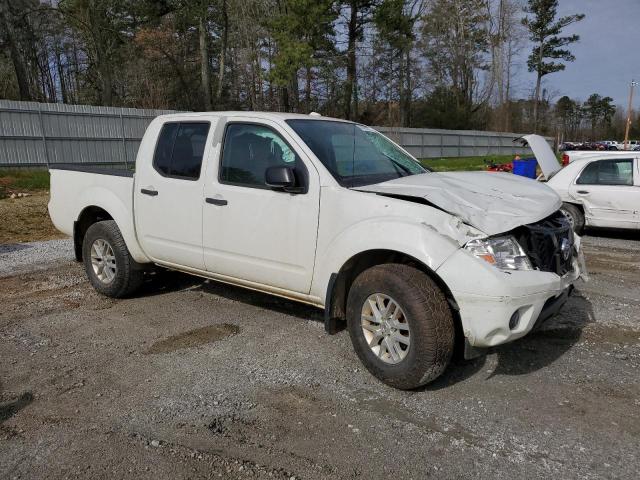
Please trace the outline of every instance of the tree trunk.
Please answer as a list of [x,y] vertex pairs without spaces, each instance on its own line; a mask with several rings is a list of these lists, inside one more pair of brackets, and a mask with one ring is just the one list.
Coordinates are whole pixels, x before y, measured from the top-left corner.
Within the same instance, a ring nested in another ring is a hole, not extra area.
[[281,88],[281,102],[282,106],[281,111],[288,112],[290,112],[290,105],[289,92],[288,88],[285,86]]
[[538,48],[538,62],[536,66],[537,78],[536,83],[534,103],[534,109],[533,113],[534,121],[533,129],[534,133],[537,133],[538,123],[538,115],[540,98],[540,94],[542,75],[542,60],[543,45],[541,42]]
[[410,84],[411,80],[410,68],[411,64],[410,54],[410,50],[408,49],[401,53],[399,65],[401,74],[399,82],[400,84],[400,121],[402,127],[409,127],[410,123],[411,92],[411,88]]
[[202,11],[199,20],[199,45],[201,69],[201,86],[203,97],[204,109],[208,111],[212,110],[211,84],[210,75],[209,52],[207,38],[206,21],[205,16],[207,11]]
[[306,70],[305,96],[306,113],[311,113],[311,94],[312,76],[312,72],[311,67],[307,67]]
[[541,82],[542,76],[538,72],[535,91],[534,97],[535,96],[534,100],[533,111],[533,129],[534,133],[537,133],[538,123],[538,115],[540,96]]
[[104,106],[113,106],[113,81],[111,69],[109,65],[101,43],[97,42],[96,49],[96,64],[100,78],[100,92],[101,104]]
[[294,112],[300,112],[299,104],[300,102],[299,97],[298,74],[297,70],[293,75],[291,79],[289,91],[289,100],[290,106]]
[[511,70],[513,59],[513,46],[510,42],[508,46],[507,56],[505,76],[506,78],[505,93],[505,101],[504,124],[504,131],[507,132],[511,131],[511,105],[510,101],[511,79]]
[[7,12],[5,11],[4,4],[0,10],[0,24],[5,32],[7,42],[9,46],[10,55],[13,65],[18,85],[20,100],[27,101],[32,100],[26,70],[16,42],[16,37],[12,27],[11,23],[7,17]]
[[67,82],[65,76],[64,68],[62,64],[61,55],[59,48],[56,43],[54,55],[55,55],[55,61],[57,73],[59,78],[60,87],[62,102],[65,103],[69,103],[69,96],[67,90]]
[[219,66],[218,79],[216,93],[218,104],[221,104],[225,63],[228,38],[228,23],[227,0],[222,0],[222,15],[223,23],[222,28],[221,49],[219,59]]
[[[358,0],[351,0],[350,5],[351,10],[348,27],[347,71],[347,76],[345,85],[344,100],[344,117],[349,120],[353,120],[358,112],[352,112],[352,102],[354,99],[354,86],[357,81],[356,42],[358,32],[357,30]],[[358,109],[357,108],[354,101],[354,110]]]

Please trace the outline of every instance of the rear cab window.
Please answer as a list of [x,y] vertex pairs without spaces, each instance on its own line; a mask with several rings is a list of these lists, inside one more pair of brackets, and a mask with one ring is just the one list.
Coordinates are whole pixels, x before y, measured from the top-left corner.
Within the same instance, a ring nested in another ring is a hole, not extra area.
[[210,127],[210,122],[167,122],[162,126],[155,149],[153,161],[153,168],[162,176],[187,180],[198,180],[200,176],[204,151]]

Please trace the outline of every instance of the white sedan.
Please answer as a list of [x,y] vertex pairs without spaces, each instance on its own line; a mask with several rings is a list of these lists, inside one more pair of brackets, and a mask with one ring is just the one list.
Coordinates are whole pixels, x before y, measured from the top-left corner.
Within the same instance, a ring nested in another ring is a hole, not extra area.
[[563,201],[563,209],[569,216],[576,232],[580,233],[586,226],[629,229],[640,229],[640,152],[572,152],[570,162],[566,167],[548,176],[547,185],[555,190]]

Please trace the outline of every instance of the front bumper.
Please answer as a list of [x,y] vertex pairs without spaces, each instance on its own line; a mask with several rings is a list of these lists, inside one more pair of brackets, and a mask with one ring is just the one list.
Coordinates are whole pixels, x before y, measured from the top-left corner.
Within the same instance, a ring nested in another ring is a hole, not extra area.
[[[449,287],[457,305],[465,337],[470,346],[483,348],[499,345],[519,338],[530,332],[538,322],[544,321],[557,313],[566,300],[574,283],[585,274],[581,251],[578,247],[571,271],[560,278],[556,273],[536,271],[525,271],[503,272],[471,256],[467,251],[459,250],[436,271]],[[518,321],[513,321],[515,315]]]

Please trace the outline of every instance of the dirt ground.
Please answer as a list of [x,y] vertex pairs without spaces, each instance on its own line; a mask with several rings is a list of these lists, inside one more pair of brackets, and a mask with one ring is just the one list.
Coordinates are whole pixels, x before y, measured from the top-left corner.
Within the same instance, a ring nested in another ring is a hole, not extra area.
[[403,392],[386,387],[365,372],[353,351],[346,330],[330,337],[324,333],[321,312],[298,304],[178,274],[164,273],[150,279],[141,296],[117,302],[97,295],[85,279],[81,266],[71,261],[71,249],[65,246],[57,260],[34,244],[0,247],[0,257],[16,266],[0,276],[0,478],[95,478],[99,479],[218,478],[350,479],[363,478],[638,478],[640,455],[640,238],[587,236],[585,242],[591,281],[581,285],[559,315],[538,332],[476,360],[452,365],[441,379],[419,391]]
[[62,234],[55,229],[48,215],[47,206],[49,196],[48,192],[36,192],[27,197],[12,199],[8,198],[0,200],[0,244],[13,243],[63,238]]

